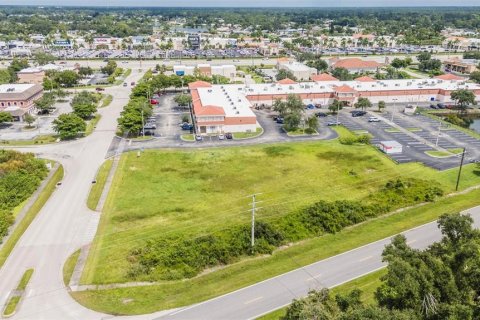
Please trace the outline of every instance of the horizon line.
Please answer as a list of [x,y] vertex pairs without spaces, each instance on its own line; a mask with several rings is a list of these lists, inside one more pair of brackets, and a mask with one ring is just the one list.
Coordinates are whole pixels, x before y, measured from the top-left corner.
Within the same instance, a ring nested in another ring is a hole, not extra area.
[[252,9],[272,9],[279,8],[283,9],[308,8],[337,9],[350,8],[363,9],[367,8],[374,9],[382,9],[389,8],[387,9],[400,8],[480,8],[480,5],[438,5],[428,6],[423,5],[393,6],[385,5],[387,6],[353,6],[349,5],[343,6],[280,6],[219,6],[217,5],[213,6],[209,5],[201,6],[192,5],[184,6],[170,6],[166,5],[162,6],[150,5],[139,5],[135,6],[119,5],[97,5],[93,4],[89,5],[82,5],[66,4],[62,5],[48,4],[0,4],[0,8],[7,7],[16,7],[39,8],[51,7],[58,8],[135,8],[177,8],[181,9],[188,8],[211,8]]

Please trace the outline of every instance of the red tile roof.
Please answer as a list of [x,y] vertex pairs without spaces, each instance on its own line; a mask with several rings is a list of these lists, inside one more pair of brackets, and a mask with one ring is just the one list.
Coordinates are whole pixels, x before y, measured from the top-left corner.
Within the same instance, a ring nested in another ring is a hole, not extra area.
[[465,78],[449,73],[448,74],[440,75],[435,77],[436,79],[447,80],[465,80]]
[[375,61],[367,61],[357,58],[349,58],[345,59],[341,59],[335,62],[334,61],[333,67],[336,68],[354,69],[371,68],[377,68],[381,66],[381,64]]
[[357,78],[356,77],[355,81],[366,82],[375,82],[376,80],[368,76],[362,76]]
[[290,84],[296,84],[297,82],[291,79],[287,78],[286,78],[284,79],[283,79],[277,82],[277,84],[281,84],[285,85]]
[[210,87],[212,86],[211,83],[210,83],[203,81],[196,81],[188,84],[190,90],[199,88]]
[[221,107],[211,105],[208,105],[204,106],[200,106],[196,108],[195,109],[194,111],[196,115],[204,116],[205,115],[225,115],[224,109]]
[[312,81],[318,82],[325,81],[338,81],[338,79],[334,77],[327,73],[323,73],[319,75],[312,75],[311,77]]
[[339,86],[335,87],[335,92],[348,93],[352,93],[356,92],[356,90],[347,85],[341,85],[343,86]]

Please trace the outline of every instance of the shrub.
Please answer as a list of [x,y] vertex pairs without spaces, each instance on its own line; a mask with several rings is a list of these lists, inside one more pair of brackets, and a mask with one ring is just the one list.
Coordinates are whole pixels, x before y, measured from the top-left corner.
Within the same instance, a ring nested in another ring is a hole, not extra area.
[[170,280],[194,277],[206,268],[229,264],[238,260],[244,256],[260,254],[270,254],[277,248],[283,244],[322,235],[326,233],[336,233],[348,226],[360,223],[370,218],[384,214],[394,209],[426,201],[432,201],[439,196],[444,193],[434,182],[414,179],[402,180],[398,179],[389,181],[377,191],[363,199],[358,201],[342,200],[330,202],[322,200],[291,213],[266,221],[257,221],[255,227],[255,247],[251,247],[250,224],[237,225],[221,231],[188,239],[158,237],[157,239],[147,241],[144,246],[132,251],[130,258],[134,263],[127,274],[134,279],[153,279]]

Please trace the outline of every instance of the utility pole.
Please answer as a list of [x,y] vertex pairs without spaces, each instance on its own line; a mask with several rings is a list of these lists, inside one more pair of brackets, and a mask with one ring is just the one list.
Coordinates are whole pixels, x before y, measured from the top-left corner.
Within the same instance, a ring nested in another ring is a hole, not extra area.
[[143,108],[141,110],[142,126],[142,130],[143,138],[145,138],[145,133],[144,118],[144,109],[143,111],[144,105]]
[[461,159],[461,161],[458,174],[456,185],[456,191],[458,191],[459,184],[460,180],[461,174],[462,169],[465,155],[466,151],[466,148],[464,147]]
[[252,197],[252,208],[248,211],[251,211],[251,245],[252,253],[255,243],[255,216],[256,210],[260,209],[262,209],[256,206],[256,205],[262,201],[256,201],[256,196],[261,194],[262,193],[257,193],[247,197]]

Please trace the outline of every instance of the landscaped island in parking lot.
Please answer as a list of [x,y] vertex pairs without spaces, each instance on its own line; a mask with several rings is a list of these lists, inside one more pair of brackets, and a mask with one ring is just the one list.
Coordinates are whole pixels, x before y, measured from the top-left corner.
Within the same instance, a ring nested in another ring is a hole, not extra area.
[[[157,296],[163,302],[152,304],[137,295],[146,287],[73,293],[79,301],[109,312],[131,313],[146,312],[195,302],[212,296],[216,292],[189,293],[188,285],[206,281],[217,284],[216,294],[227,292],[252,282],[240,274],[257,268],[262,279],[301,266],[287,262],[299,255],[300,246],[331,236],[347,227],[365,221],[367,227],[374,218],[401,207],[435,200],[454,189],[457,170],[438,172],[418,164],[397,165],[366,144],[346,146],[335,141],[325,142],[267,145],[249,147],[182,151],[169,150],[146,151],[139,156],[128,152],[121,160],[81,282],[85,284],[121,283],[139,281],[159,281],[158,285],[147,287],[152,297]],[[248,211],[251,199],[246,196],[259,192],[258,200],[263,201],[257,214],[256,245],[252,252],[249,239],[250,215]],[[466,187],[478,183],[480,179],[473,165],[465,167],[462,186]],[[309,258],[298,263],[314,262],[327,247],[321,245],[301,251],[313,250]],[[117,299],[134,299],[120,309],[110,309],[111,294]],[[409,218],[407,223],[418,223],[417,218]],[[367,238],[355,241],[356,246]]]

